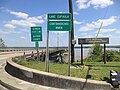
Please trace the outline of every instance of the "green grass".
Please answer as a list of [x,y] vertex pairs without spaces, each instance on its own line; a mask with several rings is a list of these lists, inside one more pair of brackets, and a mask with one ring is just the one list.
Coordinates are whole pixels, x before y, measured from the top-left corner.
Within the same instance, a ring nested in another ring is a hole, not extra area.
[[[107,64],[103,64],[103,62],[89,62],[87,63],[85,68],[81,68],[79,63],[75,63],[71,66],[74,68],[71,68],[71,77],[85,78],[94,80],[105,81],[109,82],[110,74],[110,70],[120,71],[120,62],[107,62]],[[68,68],[68,64],[64,64],[54,63],[55,64],[50,63],[50,73],[54,73],[56,74],[63,75],[67,76]],[[19,62],[18,63],[18,64],[31,68],[36,69],[41,71],[45,71],[45,64],[44,62],[34,61],[28,61],[30,62],[25,61],[21,61]],[[76,65],[79,68],[75,68]]]

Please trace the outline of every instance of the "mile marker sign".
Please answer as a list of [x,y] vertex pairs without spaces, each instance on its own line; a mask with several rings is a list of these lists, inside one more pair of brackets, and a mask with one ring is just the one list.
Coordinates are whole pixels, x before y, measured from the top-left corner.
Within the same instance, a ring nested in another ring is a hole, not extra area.
[[42,27],[31,27],[31,41],[42,41]]

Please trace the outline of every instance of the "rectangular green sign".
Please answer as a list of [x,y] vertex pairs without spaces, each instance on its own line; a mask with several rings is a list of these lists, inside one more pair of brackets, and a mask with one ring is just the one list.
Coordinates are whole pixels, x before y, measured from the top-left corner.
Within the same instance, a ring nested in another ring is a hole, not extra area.
[[57,14],[48,14],[48,21],[51,20],[71,20],[71,14],[69,13],[63,13],[59,14],[55,13]]
[[51,31],[71,31],[71,21],[49,21],[47,27],[48,30]]
[[42,41],[42,27],[31,27],[31,41]]

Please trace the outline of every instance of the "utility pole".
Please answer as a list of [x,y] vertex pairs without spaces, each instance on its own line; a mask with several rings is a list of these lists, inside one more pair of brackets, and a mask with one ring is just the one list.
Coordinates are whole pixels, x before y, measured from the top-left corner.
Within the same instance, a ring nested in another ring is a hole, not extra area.
[[75,62],[74,61],[74,44],[72,44],[72,40],[74,40],[74,29],[73,16],[73,11],[72,4],[72,0],[69,0],[69,13],[71,13],[72,18],[71,16],[72,20],[71,18],[72,22],[72,26],[71,27],[72,29],[70,33],[71,33],[71,63]]

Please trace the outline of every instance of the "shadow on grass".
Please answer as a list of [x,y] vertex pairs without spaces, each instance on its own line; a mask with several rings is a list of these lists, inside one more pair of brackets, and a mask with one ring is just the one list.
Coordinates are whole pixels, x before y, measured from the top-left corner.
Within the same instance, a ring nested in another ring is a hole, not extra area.
[[84,90],[85,87],[87,83],[87,80],[91,78],[91,75],[89,75],[89,71],[91,70],[91,66],[89,66],[87,71],[86,78],[85,83],[84,81],[83,87],[79,90]]
[[107,77],[103,77],[105,78],[100,80],[105,81],[107,81],[105,82],[111,83],[110,79]]

